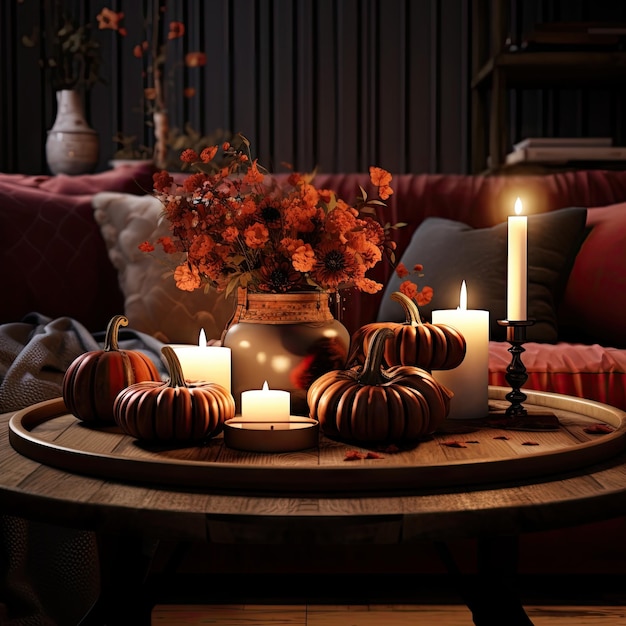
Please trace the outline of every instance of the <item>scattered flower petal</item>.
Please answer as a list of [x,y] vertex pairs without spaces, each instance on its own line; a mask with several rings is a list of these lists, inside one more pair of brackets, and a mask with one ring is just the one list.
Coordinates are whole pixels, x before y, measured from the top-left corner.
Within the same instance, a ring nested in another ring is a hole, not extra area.
[[585,433],[592,434],[607,434],[615,431],[613,428],[605,424],[594,424],[587,426],[583,429]]

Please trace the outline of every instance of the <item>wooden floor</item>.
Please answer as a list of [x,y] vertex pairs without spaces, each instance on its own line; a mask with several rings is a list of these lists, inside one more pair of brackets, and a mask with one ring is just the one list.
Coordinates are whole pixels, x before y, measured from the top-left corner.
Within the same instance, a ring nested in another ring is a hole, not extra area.
[[[457,605],[233,605],[157,605],[152,614],[152,626],[382,626],[469,626],[473,624],[470,611],[465,607]],[[626,626],[626,608],[607,606],[526,606],[526,611],[534,626]]]
[[[367,576],[342,575],[308,579],[302,586],[288,578],[270,576],[257,578],[237,577],[205,580],[199,588],[184,584],[174,593],[155,606],[152,615],[152,626],[451,626],[473,626],[471,613],[448,583],[447,577]],[[622,575],[604,576],[530,576],[520,578],[518,590],[527,614],[535,626],[626,626],[626,581]]]

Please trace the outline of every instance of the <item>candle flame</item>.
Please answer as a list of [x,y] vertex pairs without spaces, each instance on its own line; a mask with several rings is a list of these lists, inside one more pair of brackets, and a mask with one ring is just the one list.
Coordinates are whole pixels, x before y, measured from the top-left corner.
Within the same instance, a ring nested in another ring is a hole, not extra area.
[[522,203],[520,198],[518,197],[515,202],[515,213],[516,215],[520,215],[522,212]]
[[199,347],[206,347],[207,343],[206,334],[204,329],[201,329],[199,336],[199,341],[198,343]]
[[460,302],[459,309],[462,310],[467,310],[467,292],[466,283],[464,279],[462,282],[460,293]]
[[268,391],[269,389],[268,383],[269,382],[265,381],[262,388],[263,391]]

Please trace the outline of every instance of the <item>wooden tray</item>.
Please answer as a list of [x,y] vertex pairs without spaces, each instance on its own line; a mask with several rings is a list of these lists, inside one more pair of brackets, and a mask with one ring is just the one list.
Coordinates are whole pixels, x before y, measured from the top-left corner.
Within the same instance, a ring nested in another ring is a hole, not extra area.
[[[378,450],[374,458],[367,458],[368,449],[331,440],[320,434],[318,447],[296,452],[272,453],[245,452],[228,448],[220,435],[200,447],[168,448],[143,444],[124,434],[115,426],[93,427],[69,414],[61,398],[39,403],[16,413],[9,422],[9,438],[12,446],[21,454],[44,464],[77,473],[129,483],[141,483],[215,492],[237,489],[262,493],[361,494],[365,492],[399,490],[410,492],[462,486],[465,491],[472,485],[494,484],[553,475],[560,472],[578,470],[616,455],[626,449],[626,413],[604,404],[556,394],[528,391],[525,406],[529,412],[554,412],[561,426],[557,431],[531,432],[484,428],[462,433],[463,420],[454,420],[457,432],[440,433],[410,449],[397,452]],[[497,413],[507,407],[506,388],[490,387],[490,409]],[[605,434],[589,434],[585,429],[594,424],[607,424],[613,431]],[[359,458],[348,461],[347,455],[359,451]],[[460,447],[447,445],[456,441]]]

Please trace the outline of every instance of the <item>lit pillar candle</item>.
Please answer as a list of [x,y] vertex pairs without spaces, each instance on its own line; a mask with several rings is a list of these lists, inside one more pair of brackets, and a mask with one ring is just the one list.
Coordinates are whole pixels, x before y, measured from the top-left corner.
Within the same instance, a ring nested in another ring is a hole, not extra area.
[[485,310],[467,310],[467,289],[463,280],[460,295],[460,306],[456,309],[432,311],[432,324],[446,324],[459,330],[466,340],[466,355],[459,367],[449,370],[433,370],[432,374],[436,381],[450,389],[454,394],[450,402],[449,419],[473,419],[486,417],[488,413],[488,359],[489,337],[489,312]]
[[515,215],[508,218],[507,299],[507,319],[513,321],[523,321],[527,319],[527,217],[522,215],[522,203],[518,197],[515,203]]
[[220,384],[231,392],[231,349],[219,346],[208,346],[204,329],[200,333],[198,346],[188,345],[176,345],[172,346],[180,362],[185,380],[191,382],[212,382]]
[[241,414],[242,418],[252,421],[262,421],[271,422],[288,421],[290,418],[290,393],[286,391],[276,390],[270,390],[266,380],[261,390],[250,390],[241,392]]

